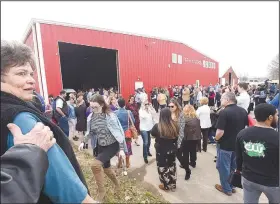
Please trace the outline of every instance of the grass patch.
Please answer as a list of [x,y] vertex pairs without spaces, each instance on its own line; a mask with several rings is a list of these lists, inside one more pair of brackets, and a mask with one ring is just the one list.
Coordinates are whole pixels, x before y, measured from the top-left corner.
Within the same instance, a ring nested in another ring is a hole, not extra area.
[[[105,187],[107,192],[104,201],[106,203],[169,203],[158,194],[153,193],[144,188],[142,185],[133,179],[126,176],[122,176],[120,170],[116,169],[117,176],[120,183],[121,189],[117,194],[114,190],[114,184],[109,180],[107,176],[105,176]],[[72,145],[75,153],[85,177],[90,193],[94,199],[97,194],[97,188],[94,177],[91,170],[92,162],[93,161],[92,156],[85,152],[79,152],[76,146]]]

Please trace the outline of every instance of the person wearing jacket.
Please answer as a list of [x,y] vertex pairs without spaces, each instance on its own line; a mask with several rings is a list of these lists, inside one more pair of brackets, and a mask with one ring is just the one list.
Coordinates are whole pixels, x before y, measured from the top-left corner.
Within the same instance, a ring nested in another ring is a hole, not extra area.
[[178,145],[177,143],[178,150],[177,157],[180,162],[182,167],[184,168],[186,173],[185,176],[185,180],[186,180],[190,179],[191,171],[189,167],[189,165],[193,167],[194,168],[196,167],[197,153],[196,149],[198,144],[201,139],[201,135],[200,122],[198,118],[197,117],[194,107],[191,105],[186,105],[183,110],[184,116],[184,122],[180,124],[179,130]]
[[116,177],[115,173],[111,167],[110,161],[113,157],[119,153],[121,157],[125,156],[124,151],[127,152],[124,133],[123,129],[116,115],[111,111],[110,107],[106,103],[102,95],[94,95],[90,100],[90,106],[92,107],[93,111],[90,122],[90,128],[89,133],[84,137],[84,141],[80,144],[79,148],[80,152],[83,149],[85,142],[86,144],[91,137],[92,148],[95,149],[97,145],[97,155],[94,159],[93,164],[91,168],[97,184],[98,190],[97,200],[102,201],[106,193],[104,185],[105,183],[104,173],[110,178],[115,185],[117,191],[120,188],[119,183]]
[[[129,129],[130,125],[132,125],[131,122],[132,122],[134,126],[135,121],[134,117],[131,111],[125,109],[125,100],[122,98],[118,100],[119,110],[115,111],[115,113],[117,116],[119,120],[124,132]],[[128,150],[126,153],[126,167],[129,168],[130,166],[130,157],[132,154],[132,147],[131,142],[132,144],[132,138],[125,138],[127,149]],[[122,163],[121,159],[123,158],[119,157],[119,163],[118,167],[121,168]]]
[[182,117],[182,109],[178,101],[176,100],[178,99],[172,98],[170,101],[169,105],[168,103],[168,108],[169,108],[171,112],[171,116],[173,121],[178,123],[180,121],[180,117]]
[[[200,104],[203,105],[199,107],[196,112],[197,115],[200,120],[201,130],[203,136],[203,140],[202,149],[205,153],[207,150],[208,138],[209,128],[212,126],[210,116],[210,109],[208,105],[208,99],[207,97],[203,97],[202,99],[201,97]],[[200,151],[201,147],[201,145],[199,148]]]
[[169,108],[165,108],[161,110],[159,118],[159,123],[155,124],[151,131],[151,135],[155,137],[155,142],[156,156],[157,166],[160,182],[159,188],[166,191],[170,190],[173,191],[176,189],[176,162],[177,144],[177,140],[179,132],[179,128],[177,122],[174,121],[171,116],[171,112]]
[[159,105],[158,101],[157,100],[158,92],[156,88],[153,88],[153,91],[151,93],[151,98],[152,104],[157,113],[158,113]]
[[77,118],[76,116],[75,109],[76,105],[75,103],[75,99],[74,97],[70,97],[69,99],[68,108],[69,114],[68,112],[68,117],[69,133],[69,139],[74,139],[72,140],[77,141],[79,138],[75,135],[76,131]]
[[87,109],[85,101],[83,99],[83,94],[78,94],[77,101],[77,106],[75,108],[75,114],[77,118],[76,129],[76,130],[78,134],[78,138],[82,139],[79,141],[83,141],[84,134],[87,130],[87,122],[86,111]]
[[[135,120],[135,121],[134,125],[138,133],[139,136],[140,134],[140,125],[139,112],[138,107],[135,101],[135,99],[133,95],[130,95],[128,103],[126,105],[126,110],[130,110],[133,115],[133,116]],[[138,141],[138,135],[135,139],[134,137],[135,144],[138,146],[140,146],[139,142]]]
[[278,113],[280,113],[279,97],[279,92],[278,94],[274,95],[276,96],[268,103],[274,106],[278,109]]
[[7,124],[12,123],[16,124],[21,130],[23,134],[28,133],[35,126],[37,122],[41,122],[50,128],[58,142],[52,146],[47,153],[49,163],[49,167],[46,175],[44,179],[44,186],[41,192],[40,198],[38,202],[43,203],[83,203],[89,196],[87,186],[84,177],[69,140],[63,131],[56,125],[46,117],[36,108],[30,105],[33,95],[33,91],[35,87],[35,81],[33,77],[34,70],[36,70],[36,66],[32,50],[25,44],[14,42],[1,41],[1,127],[1,156],[14,145],[14,140],[13,135],[7,127]]
[[[278,117],[280,113],[279,95],[279,93],[275,94],[277,95],[268,103],[276,107],[278,111]],[[277,127],[278,128],[276,128],[279,133],[279,122],[278,120]]]
[[37,123],[32,130],[25,135],[23,135],[19,127],[14,124],[9,124],[8,127],[13,134],[15,147],[14,145],[1,156],[1,203],[37,203],[39,199],[42,188],[43,188],[45,175],[49,166],[48,158],[46,153],[56,142],[55,138],[53,138],[53,132],[49,130],[47,126],[45,126],[41,123]]
[[209,104],[207,104],[211,107],[214,107],[215,105],[215,98],[216,94],[215,93],[214,88],[210,88],[209,95],[208,99],[209,97]]

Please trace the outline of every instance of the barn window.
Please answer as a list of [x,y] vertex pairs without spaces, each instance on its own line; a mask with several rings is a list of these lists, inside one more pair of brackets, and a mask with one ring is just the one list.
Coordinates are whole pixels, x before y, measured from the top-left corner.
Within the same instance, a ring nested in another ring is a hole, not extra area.
[[215,63],[213,63],[213,67],[215,70]]
[[182,55],[178,55],[178,64],[182,64]]
[[173,53],[172,54],[172,63],[177,64],[177,54]]

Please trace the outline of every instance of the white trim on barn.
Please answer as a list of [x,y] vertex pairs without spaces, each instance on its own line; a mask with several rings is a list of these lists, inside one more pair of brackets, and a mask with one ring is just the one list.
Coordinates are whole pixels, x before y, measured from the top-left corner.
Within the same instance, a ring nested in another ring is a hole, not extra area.
[[46,104],[48,101],[48,93],[46,77],[44,61],[43,54],[42,40],[40,27],[40,23],[36,22],[36,25],[35,23],[37,38],[39,59],[40,65],[41,76],[43,92],[43,96],[45,100]]
[[38,48],[38,44],[37,40],[36,33],[35,25],[32,25],[32,34],[33,38],[34,50],[35,60],[36,66],[36,70],[38,79],[40,94],[43,95],[43,91],[41,77],[40,65],[39,61]]

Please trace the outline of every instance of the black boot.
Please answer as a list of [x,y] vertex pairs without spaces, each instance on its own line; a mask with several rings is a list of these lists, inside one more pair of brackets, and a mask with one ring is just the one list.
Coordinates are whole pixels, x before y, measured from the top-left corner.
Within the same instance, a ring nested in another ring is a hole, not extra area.
[[190,179],[191,171],[192,170],[186,170],[185,180],[189,180]]
[[196,163],[194,163],[190,162],[189,165],[194,168],[196,167]]

